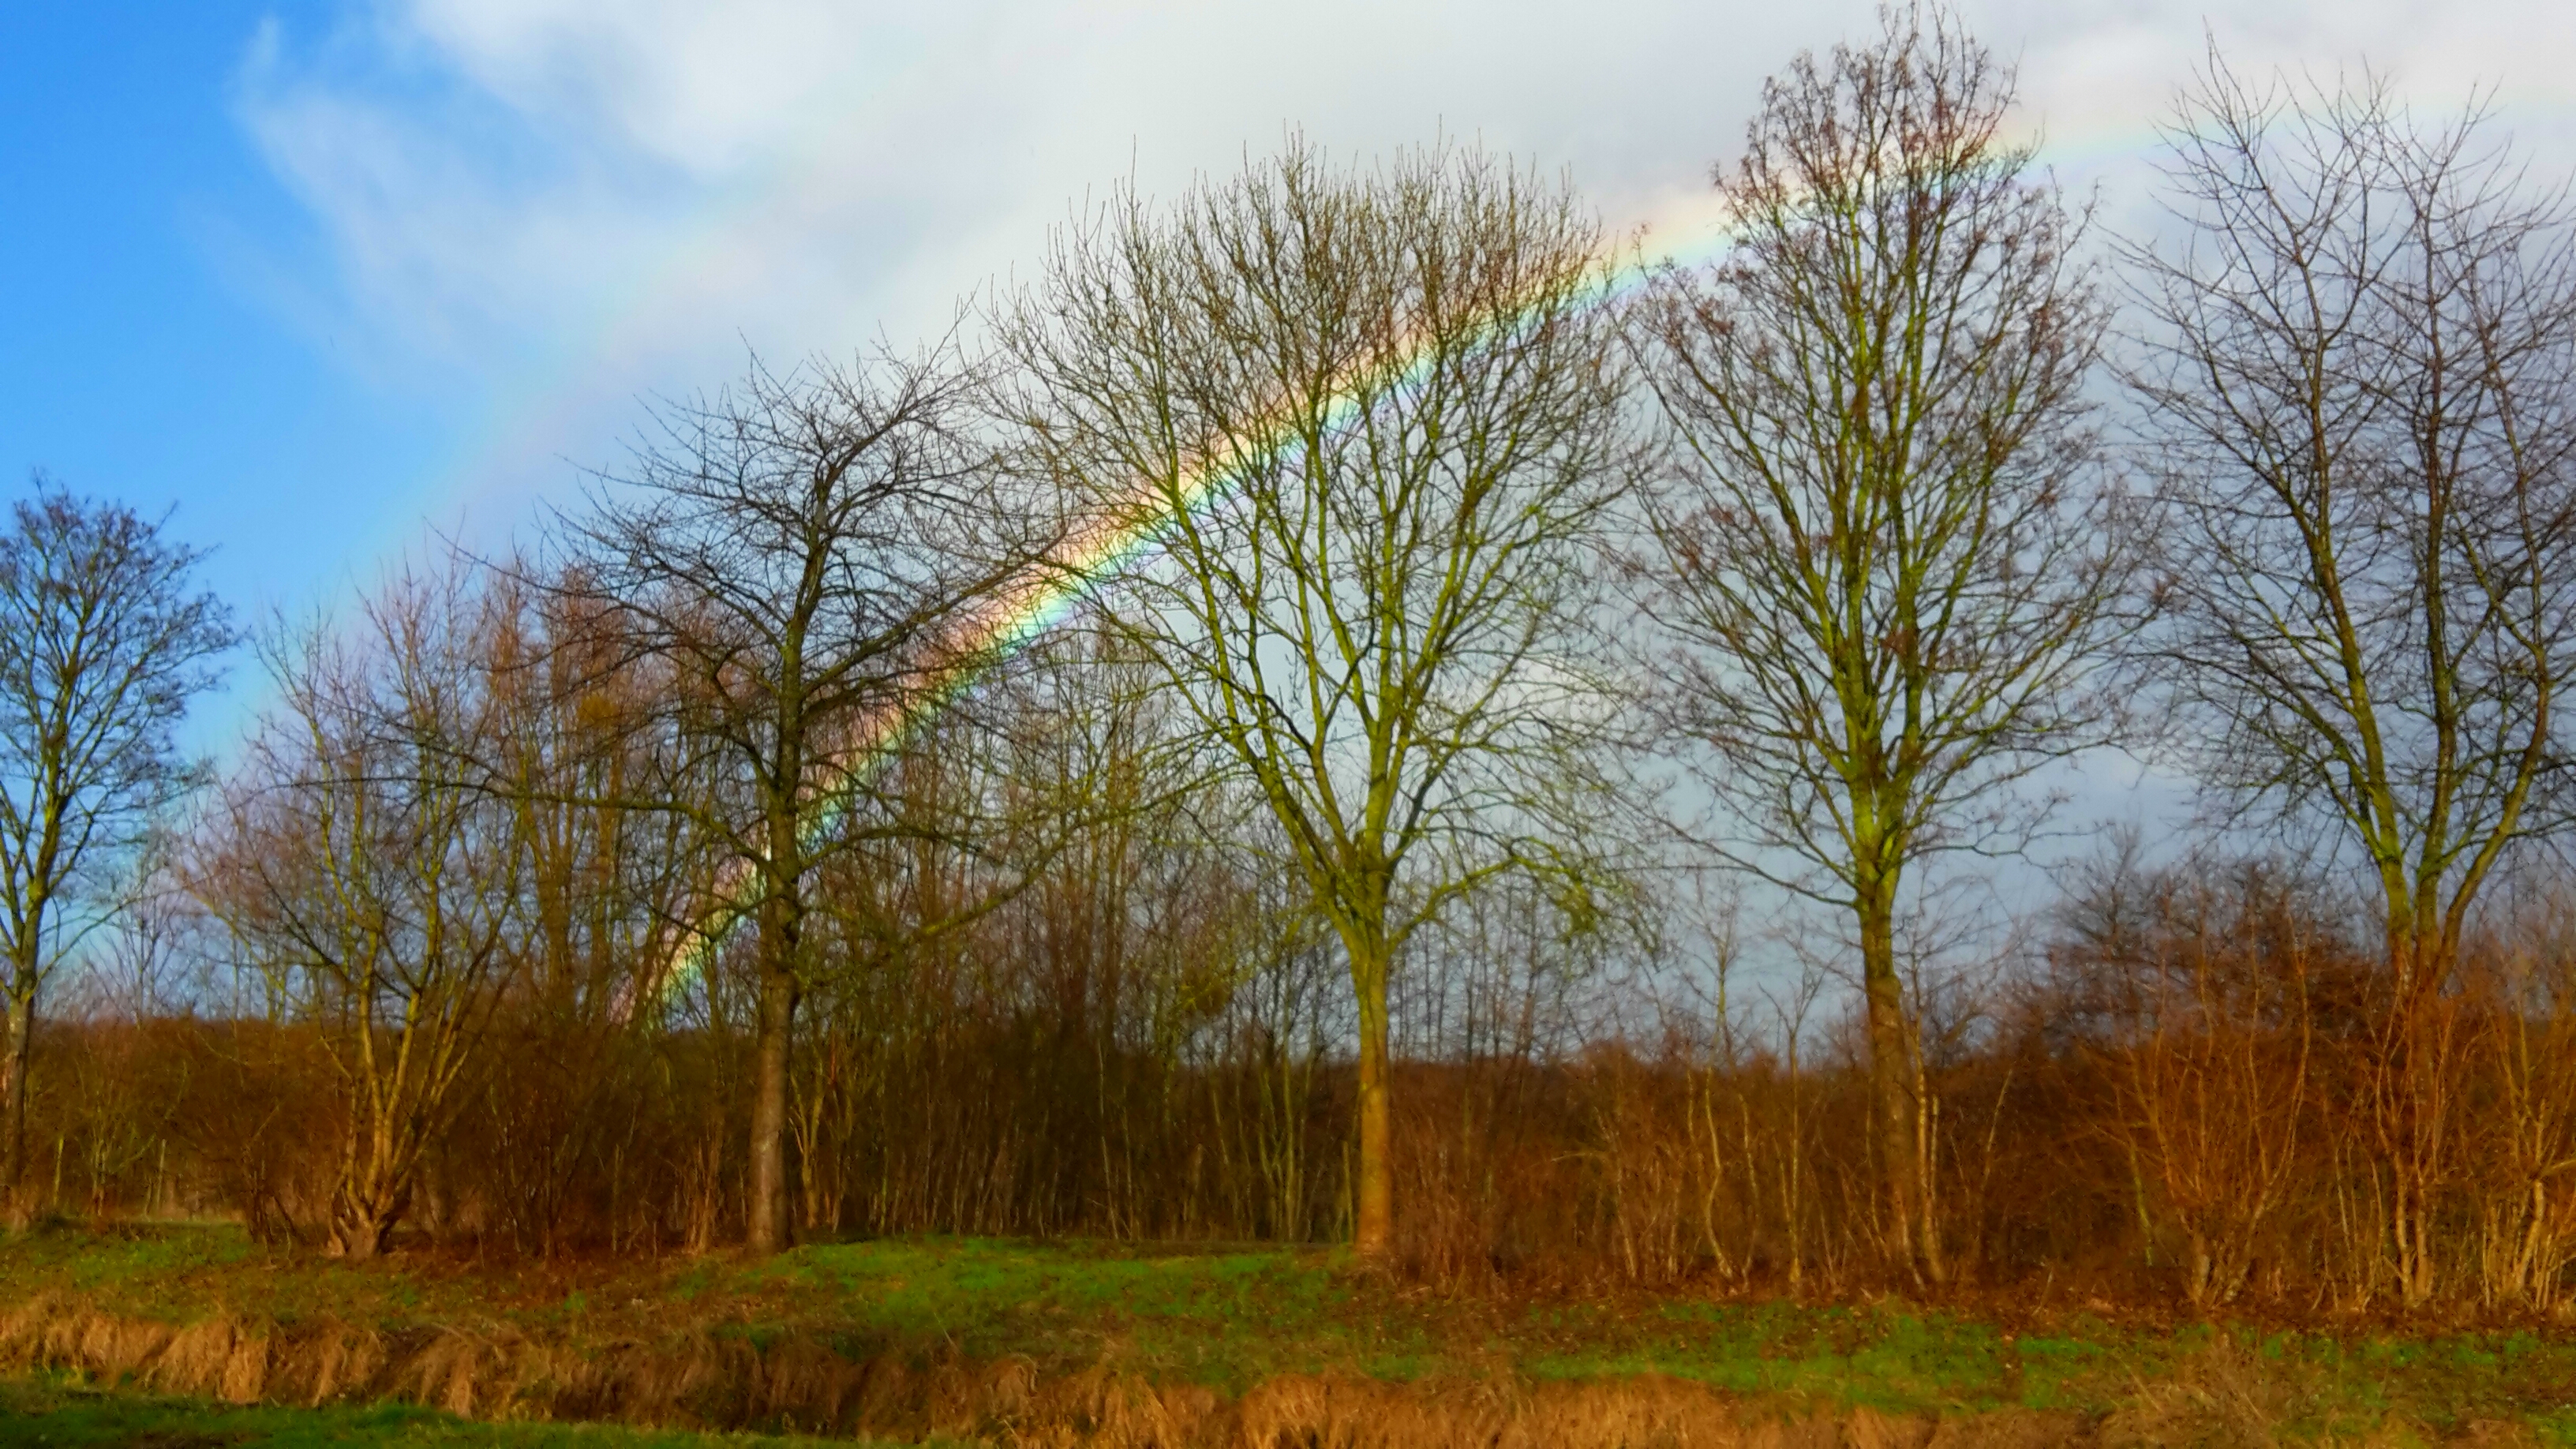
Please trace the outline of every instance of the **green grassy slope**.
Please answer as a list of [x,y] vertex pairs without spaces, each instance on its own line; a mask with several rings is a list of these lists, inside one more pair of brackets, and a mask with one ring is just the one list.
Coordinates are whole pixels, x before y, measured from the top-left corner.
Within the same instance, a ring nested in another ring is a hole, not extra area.
[[360,1266],[259,1249],[228,1228],[169,1228],[120,1234],[38,1233],[0,1244],[0,1305],[68,1295],[103,1313],[177,1324],[216,1315],[285,1325],[323,1315],[391,1334],[490,1324],[578,1347],[684,1333],[741,1337],[757,1348],[794,1335],[850,1358],[1025,1360],[1043,1376],[1101,1367],[1163,1383],[1202,1384],[1230,1398],[1279,1375],[1330,1375],[1437,1384],[1506,1376],[1537,1382],[1661,1375],[1724,1390],[1758,1412],[1962,1413],[2013,1407],[2104,1415],[2162,1394],[2178,1402],[2240,1400],[2298,1438],[2336,1437],[2394,1423],[2442,1438],[2484,1422],[2522,1422],[2544,1439],[2576,1445],[2576,1335],[2556,1331],[2294,1332],[2159,1322],[2028,1303],[1981,1315],[1892,1304],[1826,1305],[1659,1296],[1509,1298],[1436,1294],[1369,1275],[1329,1250],[1205,1250],[964,1240],[809,1245],[765,1262],[726,1257],[646,1263],[490,1264],[415,1254]]

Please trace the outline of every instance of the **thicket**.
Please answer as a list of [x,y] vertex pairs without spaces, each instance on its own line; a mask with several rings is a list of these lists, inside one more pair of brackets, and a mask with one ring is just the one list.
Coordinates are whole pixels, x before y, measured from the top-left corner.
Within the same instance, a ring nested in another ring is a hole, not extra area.
[[[2012,79],[1946,15],[1891,14],[1884,33],[1775,80],[1721,193],[1743,240],[1715,264],[1630,274],[1570,193],[1467,150],[1342,170],[1301,146],[1159,209],[1131,195],[1066,230],[1039,281],[924,354],[811,365],[663,411],[635,457],[519,556],[423,563],[346,616],[265,631],[272,704],[223,777],[117,883],[116,929],[91,934],[28,1025],[19,1212],[239,1215],[258,1234],[364,1257],[414,1240],[534,1254],[676,1252],[815,1236],[936,1233],[1338,1241],[1440,1283],[1623,1281],[1811,1291],[2054,1280],[2285,1310],[2576,1307],[2576,891],[2554,865],[2569,798],[2557,695],[2576,643],[2576,284],[2567,214],[2469,119],[2423,127],[2382,91],[2262,91],[2213,62],[2170,128],[2166,233],[2107,249],[2006,131]],[[1962,930],[1936,885],[2055,826],[2047,769],[2117,745],[2193,772],[2214,824],[2174,841],[2123,836],[2061,871],[2057,903]]]

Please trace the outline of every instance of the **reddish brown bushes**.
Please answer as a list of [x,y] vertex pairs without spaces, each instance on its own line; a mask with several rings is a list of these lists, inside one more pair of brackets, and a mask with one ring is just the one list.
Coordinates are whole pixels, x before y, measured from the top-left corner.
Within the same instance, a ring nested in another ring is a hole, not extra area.
[[[2098,1291],[2169,1293],[2207,1307],[2256,1299],[2284,1312],[2396,1300],[2388,1189],[2364,1095],[2382,1058],[2369,1007],[2371,963],[2333,933],[2298,883],[2248,870],[2130,877],[2116,912],[2084,901],[2049,950],[1983,1009],[1984,1024],[1926,1067],[1935,1191],[1949,1259],[1977,1283],[2083,1280]],[[1071,987],[963,949],[817,1014],[799,1070],[799,1200],[809,1234],[961,1233],[1314,1240],[1347,1231],[1351,1080],[1330,1022],[1279,1005],[1278,964],[1173,1027],[1169,1000],[1141,983]],[[1654,1039],[1574,1033],[1572,1013],[1555,1026],[1469,1057],[1421,1041],[1400,1078],[1398,1263],[1420,1277],[1457,1286],[1546,1280],[1825,1289],[1875,1281],[1863,1078],[1827,1033],[1723,1035],[1676,1019]],[[413,1233],[500,1250],[657,1252],[711,1246],[740,1232],[744,1038],[723,1023],[647,1025],[512,1009],[459,1080],[460,1111],[424,1164]],[[336,1092],[308,1027],[95,1013],[47,1035],[35,1140],[60,1147],[64,1213],[239,1213],[266,1236],[317,1236],[331,1188]],[[2430,1220],[2440,1300],[2502,1313],[2562,1311],[2576,1248],[2576,997],[2552,936],[2529,922],[2489,934],[2443,1004],[2452,1122]]]
[[[1935,1259],[1970,1288],[2028,1282],[2292,1311],[2427,1301],[2497,1313],[2563,1313],[2576,1284],[2576,935],[2538,882],[2474,933],[2443,990],[2401,1013],[2387,968],[2328,881],[2274,864],[2196,860],[2150,870],[2131,851],[2074,880],[2066,905],[1986,970],[1917,973],[1915,1128]],[[425,938],[389,946],[376,979],[323,972],[264,914],[156,914],[142,952],[108,961],[38,1042],[38,1206],[84,1215],[233,1213],[264,1238],[325,1242],[351,1190],[351,1143],[385,1128],[411,1160],[371,1218],[388,1237],[518,1253],[699,1251],[743,1238],[754,984],[740,941],[677,949],[710,859],[664,811],[572,801],[579,779],[660,770],[653,738],[605,728],[621,697],[592,680],[544,685],[497,663],[466,692],[508,716],[514,774],[441,789],[472,804],[475,868],[439,887],[474,897],[479,964],[444,987],[415,970]],[[1059,719],[1021,739],[928,733],[890,774],[890,805],[930,823],[875,831],[834,856],[800,931],[807,978],[788,1065],[792,1203],[805,1235],[956,1233],[1307,1241],[1345,1239],[1353,1225],[1354,1037],[1343,964],[1254,831],[1196,816],[1134,715],[1098,739]],[[1857,1021],[1820,967],[1791,980],[1757,969],[1724,930],[1713,962],[1506,884],[1477,895],[1410,950],[1394,986],[1396,1267],[1437,1284],[1608,1283],[1808,1292],[1919,1285],[1893,1253]],[[233,838],[224,816],[189,878],[228,908],[284,898],[216,888],[255,865],[272,885],[317,879],[316,839],[273,830]],[[494,606],[438,647],[487,653],[549,627]],[[403,1084],[403,1042],[436,1040],[439,1090],[379,1095],[361,1122],[369,1082]],[[1122,793],[1116,821],[1068,833],[1041,818],[1110,780]],[[337,914],[326,892],[293,897],[355,933],[403,934],[406,912]]]

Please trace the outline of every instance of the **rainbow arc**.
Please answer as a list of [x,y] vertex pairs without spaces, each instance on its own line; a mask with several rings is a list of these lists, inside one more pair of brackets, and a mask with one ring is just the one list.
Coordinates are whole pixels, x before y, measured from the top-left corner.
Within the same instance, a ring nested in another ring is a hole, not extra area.
[[[937,653],[948,662],[932,668],[904,701],[860,716],[827,764],[836,784],[821,795],[804,829],[809,840],[837,827],[855,792],[868,786],[918,729],[976,683],[990,668],[1050,632],[1087,596],[1149,555],[1178,516],[1223,496],[1252,453],[1285,438],[1294,416],[1283,410],[1231,446],[1182,466],[1174,483],[1158,482],[1133,494],[1132,505],[1078,529],[1054,554],[958,614],[946,627]],[[688,990],[751,909],[758,862],[736,857],[719,872],[700,923],[675,945],[659,991],[666,1004]],[[1632,260],[1603,266],[1580,305],[1601,305],[1633,291],[1663,269],[1722,249],[1730,236],[1710,226],[1685,247],[1636,253]],[[1368,394],[1422,365],[1428,348],[1418,345],[1355,370],[1336,392],[1332,406],[1355,414]]]

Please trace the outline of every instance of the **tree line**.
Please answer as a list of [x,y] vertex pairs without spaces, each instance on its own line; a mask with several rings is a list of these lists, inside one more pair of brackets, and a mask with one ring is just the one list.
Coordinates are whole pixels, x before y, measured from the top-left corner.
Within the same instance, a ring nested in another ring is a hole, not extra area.
[[[1333,1241],[1446,1282],[1519,1275],[1916,1288],[2066,1274],[2222,1302],[2562,1309],[2576,1279],[2576,976],[2557,850],[2570,801],[2555,689],[2576,662],[2576,226],[2479,108],[2426,122],[2375,77],[2333,87],[2245,78],[2214,54],[2164,127],[2154,228],[2109,236],[2013,131],[2014,74],[1945,11],[1887,11],[1878,33],[1775,75],[1716,187],[1728,241],[1707,263],[1642,259],[1563,183],[1457,144],[1352,166],[1301,142],[1160,202],[1128,188],[1059,229],[1031,280],[982,300],[932,344],[774,370],[654,411],[631,453],[506,557],[433,552],[344,612],[249,631],[271,701],[218,778],[183,760],[172,731],[238,630],[161,525],[42,481],[0,548],[7,1157],[15,1210],[239,1214],[256,1232],[366,1257],[417,1239],[547,1252],[778,1249],[811,1234],[953,1232]],[[2070,826],[2066,781],[2118,751],[2190,776],[2207,811],[2171,841],[2119,834],[2060,873],[2060,900],[1952,941],[1942,888]]]

